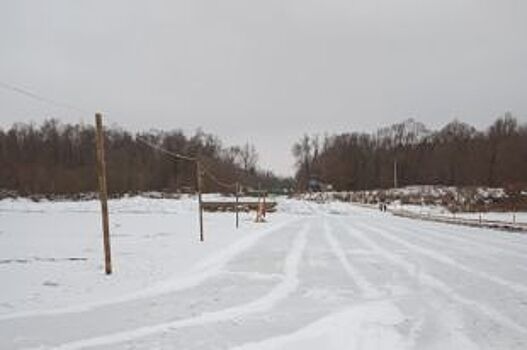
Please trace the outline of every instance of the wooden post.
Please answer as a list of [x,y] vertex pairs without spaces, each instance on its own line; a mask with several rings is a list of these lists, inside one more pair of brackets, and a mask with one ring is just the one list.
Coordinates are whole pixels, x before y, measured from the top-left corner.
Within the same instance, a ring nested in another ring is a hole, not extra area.
[[235,210],[236,216],[236,228],[240,227],[239,226],[239,191],[240,187],[239,186],[239,182],[236,182],[236,190],[235,188],[236,194],[236,206]]
[[266,218],[266,204],[267,192],[265,191],[263,195],[263,217]]
[[202,186],[202,182],[200,161],[198,159],[196,162],[196,177],[197,185],[199,212],[199,217],[200,237],[200,241],[204,241],[203,224],[203,218],[202,197],[202,192],[201,194]]
[[258,217],[257,222],[262,222],[263,220],[263,215],[262,206],[263,198],[261,190],[261,184],[259,181],[258,185],[259,197],[258,204],[259,202],[258,209]]
[[109,226],[109,220],[107,198],[106,168],[105,164],[104,147],[104,139],[102,121],[102,115],[98,112],[95,116],[96,124],[96,142],[97,170],[99,187],[102,216],[103,236],[103,240],[105,259],[105,270],[106,274],[111,274],[112,272],[110,239]]
[[263,200],[262,191],[259,191],[258,194],[258,204],[256,214],[256,218],[255,222],[259,223],[264,222],[263,213],[264,209],[263,208]]
[[397,161],[395,158],[393,166],[394,185],[393,183],[395,190],[398,186],[397,169]]

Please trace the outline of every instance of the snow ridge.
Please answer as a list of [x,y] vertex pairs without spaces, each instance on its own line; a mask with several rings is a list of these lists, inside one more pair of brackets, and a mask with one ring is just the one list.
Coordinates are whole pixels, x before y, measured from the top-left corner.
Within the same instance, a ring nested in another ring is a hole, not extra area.
[[249,303],[214,312],[205,313],[195,317],[140,328],[101,336],[82,340],[64,344],[56,348],[62,350],[69,350],[90,348],[91,347],[121,343],[186,327],[200,325],[227,320],[255,313],[265,312],[269,310],[279,302],[287,297],[297,289],[299,283],[298,276],[299,265],[307,242],[307,233],[310,225],[306,224],[304,226],[296,236],[284,264],[284,277],[282,281],[267,294],[261,298]]
[[14,313],[5,315],[0,315],[0,321],[41,316],[59,315],[86,312],[101,307],[146,298],[190,288],[200,284],[205,280],[216,275],[229,261],[233,259],[241,253],[255,245],[260,239],[274,232],[279,231],[284,227],[298,220],[297,218],[281,223],[251,234],[245,237],[199,264],[185,277],[179,279],[163,281],[145,289],[116,298],[62,308],[46,310],[36,310],[25,312]]

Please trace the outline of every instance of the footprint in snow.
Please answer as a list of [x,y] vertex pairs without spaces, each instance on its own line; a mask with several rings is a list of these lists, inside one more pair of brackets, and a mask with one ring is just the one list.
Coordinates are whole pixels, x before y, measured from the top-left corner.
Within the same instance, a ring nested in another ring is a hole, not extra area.
[[43,285],[49,287],[58,287],[59,285],[59,283],[52,281],[47,281],[43,282]]

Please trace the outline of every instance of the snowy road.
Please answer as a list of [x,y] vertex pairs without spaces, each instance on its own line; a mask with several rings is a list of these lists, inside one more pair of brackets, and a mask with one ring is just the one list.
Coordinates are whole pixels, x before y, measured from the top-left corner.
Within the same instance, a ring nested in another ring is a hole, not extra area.
[[52,348],[73,349],[296,349],[527,349],[527,235],[414,221],[344,204],[317,205],[312,203],[288,201],[279,206],[286,213],[276,222],[270,217],[270,223],[212,254],[212,258],[202,263],[193,276],[159,288],[83,305],[0,314],[0,349]]

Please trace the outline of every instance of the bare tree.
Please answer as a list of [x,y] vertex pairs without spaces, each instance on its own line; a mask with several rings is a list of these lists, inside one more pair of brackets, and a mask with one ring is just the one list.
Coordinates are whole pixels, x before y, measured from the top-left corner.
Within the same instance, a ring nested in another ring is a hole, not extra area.
[[[111,127],[106,130],[106,136],[108,187],[111,194],[149,190],[162,191],[177,191],[194,188],[195,167],[187,162],[175,161],[144,145],[139,139],[147,141],[171,151],[192,156],[199,154],[205,161],[208,169],[212,170],[220,178],[226,182],[240,181],[253,184],[261,183],[273,187],[279,187],[286,182],[271,173],[257,170],[258,155],[254,146],[248,143],[241,147],[223,148],[219,139],[200,130],[190,137],[178,130],[166,132],[162,131],[141,132],[134,135],[122,129]],[[39,127],[29,124],[16,124],[6,131],[0,130],[0,189],[14,190],[22,194],[72,194],[92,191],[96,188],[95,163],[95,134],[93,126],[61,124],[58,120],[47,120]],[[220,191],[225,190],[212,181],[206,180],[206,191]]]
[[248,143],[244,143],[246,144],[240,149],[240,156],[243,168],[246,173],[254,173],[256,170],[256,168],[258,160],[258,155],[254,146],[254,145]]
[[436,132],[432,132],[420,123],[410,120],[380,130],[372,135],[362,133],[346,133],[338,135],[325,136],[321,148],[317,137],[304,136],[294,144],[292,149],[295,160],[297,182],[302,188],[311,177],[319,177],[322,181],[332,184],[334,188],[344,190],[383,188],[393,186],[393,159],[397,157],[398,167],[398,180],[401,185],[420,184],[441,184],[459,186],[474,186],[478,185],[503,186],[513,183],[522,183],[527,187],[527,125],[520,126],[510,113],[506,113],[485,131],[478,131],[470,125],[455,120]]

